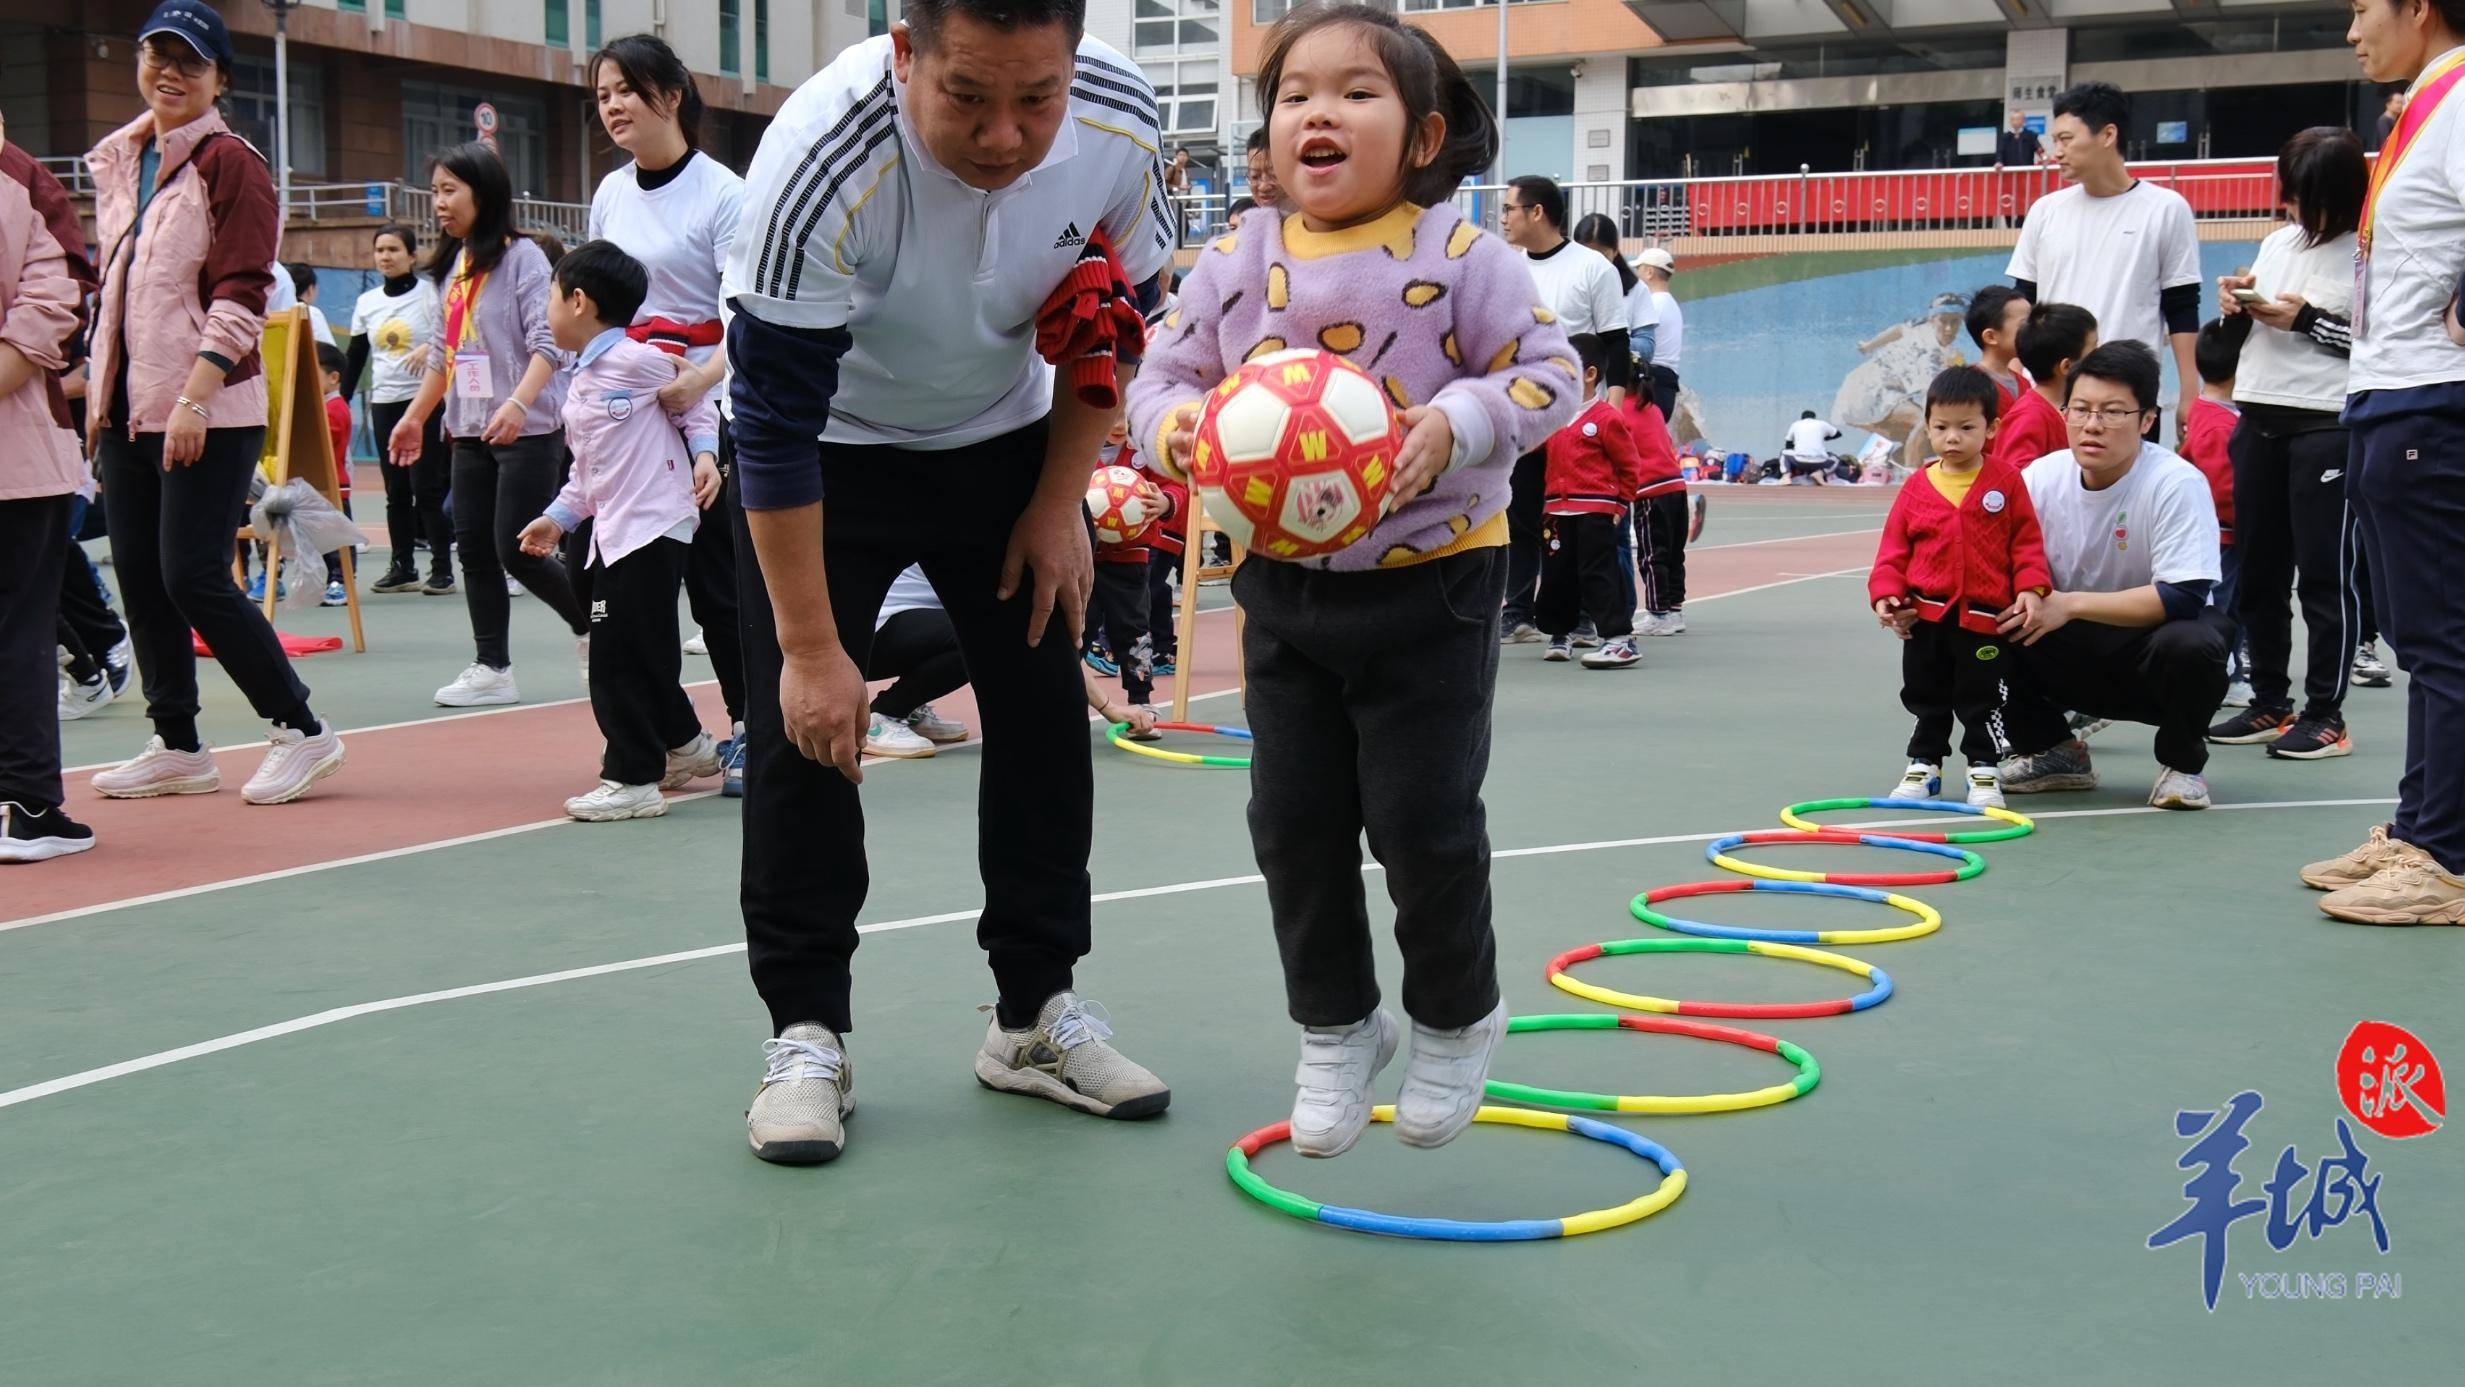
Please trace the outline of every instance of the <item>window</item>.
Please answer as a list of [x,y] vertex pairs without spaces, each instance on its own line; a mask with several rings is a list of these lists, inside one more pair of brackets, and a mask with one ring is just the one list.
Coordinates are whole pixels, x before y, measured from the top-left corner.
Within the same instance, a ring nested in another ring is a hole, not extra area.
[[770,0],[755,0],[755,73],[757,82],[769,81],[770,66],[769,57],[770,13]]
[[[1406,12],[1425,12],[1461,10],[1485,7],[1495,0],[1403,0],[1399,8]],[[1543,0],[1510,0],[1510,3],[1539,3]]]
[[718,31],[720,51],[719,68],[723,75],[737,75],[741,68],[741,23],[740,12],[741,0],[719,0],[718,13]]
[[545,44],[551,47],[570,47],[570,25],[569,0],[545,0]]
[[1195,61],[1142,63],[1142,69],[1156,91],[1165,135],[1213,135],[1218,127],[1219,79],[1216,59],[1210,58]]
[[603,34],[602,5],[601,0],[586,0],[585,14],[586,18],[586,46],[594,53],[604,45]]
[[497,142],[516,197],[537,197],[546,187],[545,106],[538,98],[511,97],[498,92],[406,80],[402,85],[401,107],[403,124],[404,180],[417,188],[428,186],[430,160],[440,149],[476,139],[473,110],[480,101],[492,103],[499,115]]
[[1254,25],[1262,27],[1271,25],[1305,0],[1252,0],[1252,15]]
[[865,0],[865,15],[867,22],[867,33],[869,37],[878,37],[889,33],[888,0]]
[[1220,45],[1220,0],[1134,0],[1133,52],[1138,56],[1167,55],[1187,50],[1215,51]]
[[[322,68],[294,54],[288,70],[288,94],[290,105],[290,164],[294,174],[326,172],[325,117]],[[272,161],[276,158],[275,73],[271,59],[244,55],[238,59],[226,105],[229,125]]]

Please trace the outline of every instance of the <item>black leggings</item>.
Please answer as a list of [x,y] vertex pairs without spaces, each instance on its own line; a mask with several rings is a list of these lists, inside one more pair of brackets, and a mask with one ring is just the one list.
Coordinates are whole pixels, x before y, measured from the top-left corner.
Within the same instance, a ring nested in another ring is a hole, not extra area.
[[967,683],[967,672],[954,626],[945,610],[935,608],[911,608],[892,615],[877,629],[865,669],[867,680],[896,680],[872,701],[873,711],[888,719],[903,719],[923,705],[954,691]]
[[[431,573],[450,574],[453,531],[444,506],[451,475],[451,450],[443,438],[437,418],[432,414],[422,434],[420,454],[410,466],[397,466],[388,459],[379,466],[385,489],[385,514],[392,551],[391,569],[404,573],[416,572],[415,540],[424,536],[429,546]],[[381,447],[408,408],[409,402],[371,402],[369,410],[373,432]]]
[[543,513],[556,494],[564,439],[560,430],[497,447],[474,439],[455,439],[452,452],[454,538],[461,552],[466,597],[479,664],[498,670],[511,668],[508,639],[510,601],[503,582],[509,573],[562,619],[574,636],[588,634],[588,625],[564,564],[554,558],[536,558],[523,553],[517,541],[520,531]]

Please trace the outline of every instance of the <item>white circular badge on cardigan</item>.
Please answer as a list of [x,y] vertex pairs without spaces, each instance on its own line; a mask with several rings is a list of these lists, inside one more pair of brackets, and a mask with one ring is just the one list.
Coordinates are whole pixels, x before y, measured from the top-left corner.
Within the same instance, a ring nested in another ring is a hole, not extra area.
[[2000,490],[1989,490],[1982,499],[1982,507],[1988,514],[1998,514],[2005,508],[2006,498]]

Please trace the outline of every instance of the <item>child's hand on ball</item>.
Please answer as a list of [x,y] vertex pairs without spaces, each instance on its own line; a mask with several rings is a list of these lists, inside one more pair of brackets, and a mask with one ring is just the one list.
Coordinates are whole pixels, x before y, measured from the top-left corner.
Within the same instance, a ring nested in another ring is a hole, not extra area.
[[1386,510],[1389,514],[1428,489],[1445,470],[1451,458],[1454,440],[1450,423],[1443,412],[1425,405],[1402,411],[1399,418],[1409,431],[1397,453],[1397,471],[1386,501]]

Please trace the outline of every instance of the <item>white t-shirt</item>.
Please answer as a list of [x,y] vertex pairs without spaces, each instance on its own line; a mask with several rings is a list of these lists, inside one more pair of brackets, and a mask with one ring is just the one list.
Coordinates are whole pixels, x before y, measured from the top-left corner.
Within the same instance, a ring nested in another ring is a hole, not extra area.
[[[637,164],[628,163],[605,176],[593,195],[588,222],[589,237],[612,241],[643,264],[648,273],[648,293],[634,321],[664,319],[687,327],[719,319],[722,273],[741,215],[744,181],[713,157],[695,152],[670,181],[647,191],[640,186]],[[685,356],[696,365],[706,364],[720,349],[714,344],[689,348]],[[709,392],[714,402],[724,393],[722,381]]]
[[1652,290],[1652,297],[1658,312],[1658,319],[1652,365],[1665,367],[1674,372],[1678,369],[1683,344],[1684,314],[1677,300],[1666,290]]
[[269,315],[297,306],[296,291],[286,266],[277,260],[268,267],[273,282],[269,287],[265,312]]
[[876,619],[876,631],[880,630],[893,617],[908,610],[937,610],[943,607],[937,593],[919,566],[911,565],[897,576],[888,590]]
[[2097,318],[2099,341],[2136,340],[2148,345],[2162,364],[2172,358],[2159,304],[2162,289],[2202,283],[2196,227],[2190,205],[2180,195],[2142,179],[2115,197],[2092,198],[2078,184],[2067,187],[2032,204],[2006,274],[2037,283],[2040,302],[2062,302],[2085,308]]
[[1545,255],[1525,255],[1525,263],[1532,275],[1540,302],[1552,309],[1566,334],[1598,333],[1610,328],[1627,328],[1625,300],[1616,271],[1601,254],[1569,240]]
[[1170,263],[1176,220],[1164,196],[1156,97],[1138,66],[1092,36],[1080,42],[1067,119],[1044,161],[1004,190],[987,193],[968,186],[940,165],[912,132],[892,63],[892,38],[883,36],[852,45],[788,98],[764,134],[745,183],[743,215],[724,274],[723,314],[741,311],[785,328],[849,328],[854,344],[840,361],[829,427],[832,442],[948,449],[1011,432],[1050,412],[1052,371],[1035,350],[1036,316],[1079,259],[1089,232],[1104,228],[1131,284],[1142,284]]
[[417,370],[409,367],[413,352],[437,341],[440,318],[438,299],[433,282],[423,275],[414,275],[411,288],[400,295],[388,295],[382,282],[363,292],[355,303],[350,335],[367,337],[370,368],[368,398],[373,403],[399,403],[415,397],[425,372],[424,361]]
[[2027,466],[2024,474],[2042,531],[2050,571],[2057,591],[2112,593],[2162,583],[2221,580],[2220,529],[2208,480],[2196,466],[2161,446],[2144,442],[2133,466],[2114,485],[2093,493],[2082,486],[2081,471],[2069,449],[2053,453]]
[[[2366,272],[2367,302],[2356,324],[2348,385],[2353,392],[2409,388],[2465,380],[2465,349],[2449,339],[2442,323],[2465,270],[2465,139],[2458,123],[2465,118],[2465,90],[2453,89],[2425,121],[2413,143],[2382,183],[2374,200],[2373,243]],[[2450,55],[2445,53],[2425,66],[2426,73]]]
[[329,321],[316,304],[301,304],[308,317],[311,329],[314,334],[312,341],[316,343],[334,343]]
[[[2341,411],[2347,391],[2348,360],[2304,334],[2270,327],[2254,321],[2237,367],[2233,397],[2238,403],[2272,405],[2318,411]],[[2296,294],[2321,311],[2351,319],[2355,238],[2350,232],[2319,246],[2306,246],[2306,233],[2298,226],[2287,224],[2263,239],[2253,265],[2254,289],[2272,302],[2281,294]]]
[[1660,319],[1660,312],[1652,290],[1638,277],[1635,286],[1625,294],[1624,300],[1627,314],[1627,325],[1630,330],[1657,326]]
[[1789,427],[1784,448],[1785,456],[1810,460],[1826,459],[1829,455],[1828,441],[1841,437],[1840,430],[1822,419],[1800,419]]

